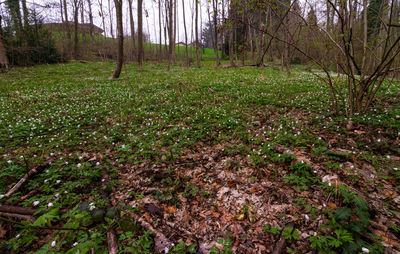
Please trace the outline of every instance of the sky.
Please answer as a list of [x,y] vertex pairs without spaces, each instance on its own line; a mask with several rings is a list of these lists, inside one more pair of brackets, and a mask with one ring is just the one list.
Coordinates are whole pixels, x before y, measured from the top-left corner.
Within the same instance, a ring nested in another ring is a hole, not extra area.
[[[150,41],[159,43],[159,29],[158,0],[143,0],[143,31],[150,36]],[[43,16],[45,23],[56,22],[61,22],[60,9],[60,0],[27,0],[28,7],[35,8],[37,12]],[[95,25],[102,28],[102,20],[100,14],[99,2],[103,1],[103,10],[105,14],[106,31],[105,33],[107,37],[111,37],[110,28],[111,21],[108,12],[108,0],[92,0],[92,11]],[[185,4],[186,23],[188,34],[188,42],[191,42],[192,33],[191,28],[194,23],[194,13],[191,11],[195,0],[183,0]],[[177,42],[185,41],[185,38],[183,22],[183,15],[182,0],[178,0],[177,5],[177,10],[178,14],[177,19]],[[204,25],[208,20],[207,8],[208,0],[200,0],[199,24],[202,19],[201,27],[199,27],[199,34]],[[123,5],[123,23],[124,35],[130,35],[128,0],[124,0]],[[135,29],[137,29],[137,0],[133,0],[133,12],[135,24]],[[112,7],[112,19],[114,34],[116,34],[115,17],[115,10],[113,7],[113,0],[109,0]],[[68,17],[71,22],[72,17],[72,0],[67,0],[68,12]],[[89,23],[89,17],[88,13],[87,0],[85,0],[85,23]],[[50,5],[50,8],[43,8],[47,5]],[[81,22],[81,16],[79,13],[79,22]],[[164,41],[164,34],[162,30],[162,37]],[[165,17],[161,19],[165,21]]]

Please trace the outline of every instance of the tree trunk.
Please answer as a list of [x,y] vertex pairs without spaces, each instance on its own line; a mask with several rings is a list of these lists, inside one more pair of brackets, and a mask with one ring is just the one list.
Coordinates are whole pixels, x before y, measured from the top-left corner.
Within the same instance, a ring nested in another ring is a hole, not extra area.
[[159,5],[158,8],[159,6],[159,37],[160,41],[159,42],[159,62],[163,61],[162,60],[162,25],[161,8],[161,0],[158,1]]
[[214,13],[213,17],[214,27],[214,50],[216,57],[216,62],[217,68],[220,64],[220,62],[218,48],[218,0],[214,0],[212,1],[213,5]]
[[2,30],[1,24],[2,20],[2,16],[0,14],[0,67],[4,67],[7,68],[9,67],[9,63],[5,48],[4,48],[2,36],[3,35]]
[[234,36],[233,32],[234,28],[233,21],[234,5],[233,0],[230,1],[229,14],[229,19],[231,23],[229,27],[229,54],[230,66],[234,67],[235,66],[234,59],[234,46],[233,44]]
[[197,0],[193,0],[195,1],[195,30],[196,48],[196,59],[197,67],[200,68],[199,48],[199,42],[198,25],[198,17],[199,11],[198,4]]
[[112,38],[114,38],[113,25],[112,13],[111,8],[111,4],[110,0],[108,0],[108,7],[110,22],[110,33]]
[[188,52],[188,39],[187,32],[185,12],[185,8],[184,4],[185,0],[182,0],[182,4],[183,18],[184,29],[185,37],[185,46],[186,60],[186,64],[188,68],[190,65],[189,57]]
[[77,0],[73,0],[74,6],[73,5],[74,9],[74,59],[76,60],[78,57],[78,46],[79,48],[78,42],[79,44],[78,35],[78,17],[79,5],[79,1]]
[[63,4],[62,0],[60,0],[60,11],[61,21],[63,25],[64,23],[64,17],[63,8]]
[[123,27],[122,8],[122,4],[123,0],[114,0],[115,7],[116,11],[116,15],[118,39],[118,49],[116,66],[114,72],[112,76],[113,79],[119,78],[122,69],[123,61]]
[[96,42],[95,41],[94,30],[93,15],[92,10],[92,5],[91,0],[87,0],[89,12],[89,16],[90,28],[90,35],[92,39],[92,43]]
[[137,6],[138,12],[138,58],[139,70],[142,70],[143,60],[143,6],[143,0],[138,0],[138,8]]
[[170,70],[171,60],[172,62],[173,48],[173,0],[168,0],[168,30],[169,44],[168,63],[168,71]]
[[102,23],[104,35],[105,38],[107,34],[106,35],[105,19],[103,8],[103,0],[98,0],[100,11],[99,15],[100,15],[102,19]]
[[133,15],[133,11],[132,0],[128,0],[129,6],[129,13],[130,25],[130,29],[132,41],[132,54],[133,56],[137,55],[135,53],[136,44],[135,39],[135,29]]
[[70,26],[68,18],[68,9],[66,0],[63,0],[63,4],[65,19],[65,28],[67,32],[67,37],[70,41],[71,37]]
[[173,0],[174,3],[173,6],[174,13],[173,11],[174,19],[173,32],[172,49],[173,50],[172,55],[172,63],[175,64],[176,60],[176,49],[175,45],[176,43],[177,25],[177,0]]

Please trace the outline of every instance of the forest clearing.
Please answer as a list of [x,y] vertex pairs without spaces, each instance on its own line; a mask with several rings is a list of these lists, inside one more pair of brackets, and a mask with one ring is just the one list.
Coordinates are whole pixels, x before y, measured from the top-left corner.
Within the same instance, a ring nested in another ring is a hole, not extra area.
[[[1,190],[0,221],[1,253],[14,248],[19,252],[56,253],[107,252],[107,232],[114,232],[120,252],[151,253],[168,247],[169,253],[231,253],[271,252],[283,242],[289,252],[308,253],[314,250],[360,252],[365,248],[372,253],[381,253],[385,249],[397,253],[400,249],[400,198],[399,194],[400,168],[400,83],[396,82],[379,94],[374,109],[364,116],[345,117],[336,115],[331,111],[326,94],[327,87],[301,66],[294,66],[292,75],[288,76],[275,67],[214,68],[211,63],[199,69],[173,66],[171,72],[165,72],[165,65],[147,63],[140,72],[135,65],[126,65],[120,79],[108,80],[114,64],[72,62],[65,64],[17,68],[0,77],[0,118]],[[4,196],[29,170],[37,167],[37,172],[9,197]]]

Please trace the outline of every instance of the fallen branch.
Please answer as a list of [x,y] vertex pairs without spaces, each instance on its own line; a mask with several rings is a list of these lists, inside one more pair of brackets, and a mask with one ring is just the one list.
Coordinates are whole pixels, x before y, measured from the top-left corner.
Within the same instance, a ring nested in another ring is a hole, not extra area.
[[18,214],[8,213],[0,212],[0,216],[7,217],[17,218],[19,219],[26,220],[32,223],[36,220],[32,217],[27,215]]
[[0,212],[5,213],[10,213],[24,215],[33,215],[36,211],[36,210],[32,208],[22,207],[13,206],[5,205],[1,205],[0,208]]
[[107,232],[107,242],[109,254],[114,254],[118,253],[118,243],[116,234],[114,230],[112,229]]
[[45,163],[39,165],[31,169],[28,173],[24,175],[24,177],[20,179],[18,183],[13,186],[4,196],[6,198],[10,197],[13,194],[28,180],[31,176],[41,171],[49,165],[53,160],[50,160]]
[[[281,233],[279,241],[277,243],[274,248],[272,252],[272,254],[278,254],[282,253],[283,249],[284,251],[286,246],[286,241],[285,237]],[[292,227],[294,231],[294,225],[295,225],[293,221],[289,223],[288,223],[285,228],[288,227]],[[284,230],[283,228],[282,232]]]
[[155,238],[154,237],[155,243],[155,247],[156,251],[160,253],[165,252],[166,249],[170,250],[173,246],[172,242],[167,239],[164,234],[154,228],[151,224],[147,222],[142,218],[135,214],[132,214],[132,215],[135,220],[136,221],[140,223],[143,228],[150,231],[154,234]]

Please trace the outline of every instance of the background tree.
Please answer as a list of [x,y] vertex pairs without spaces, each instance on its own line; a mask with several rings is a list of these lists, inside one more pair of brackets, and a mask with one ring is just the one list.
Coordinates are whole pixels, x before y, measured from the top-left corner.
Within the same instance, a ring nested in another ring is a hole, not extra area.
[[123,27],[122,6],[122,1],[124,0],[114,0],[115,7],[116,13],[117,28],[118,38],[118,50],[116,66],[112,76],[114,79],[119,77],[122,69],[123,61]]
[[142,70],[143,60],[143,0],[138,0],[138,5],[137,9],[138,13],[138,58],[139,70]]

